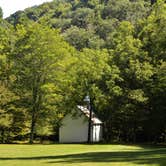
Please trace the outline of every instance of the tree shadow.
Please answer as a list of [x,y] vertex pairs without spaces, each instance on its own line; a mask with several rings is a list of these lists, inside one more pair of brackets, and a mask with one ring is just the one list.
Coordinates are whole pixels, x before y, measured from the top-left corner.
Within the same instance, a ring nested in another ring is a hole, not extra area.
[[[92,152],[76,154],[61,155],[55,156],[46,156],[28,157],[24,157],[8,158],[4,158],[0,157],[0,161],[3,160],[27,160],[42,160],[46,162],[51,164],[60,163],[66,164],[69,163],[74,163],[75,165],[78,163],[84,163],[89,162],[93,163],[98,162],[107,162],[112,164],[118,162],[129,162],[142,165],[145,164],[149,164],[149,165],[153,164],[157,164],[159,166],[166,166],[166,148],[159,148],[155,149],[146,149],[138,151],[131,151],[111,152]],[[47,161],[50,160],[52,161]]]

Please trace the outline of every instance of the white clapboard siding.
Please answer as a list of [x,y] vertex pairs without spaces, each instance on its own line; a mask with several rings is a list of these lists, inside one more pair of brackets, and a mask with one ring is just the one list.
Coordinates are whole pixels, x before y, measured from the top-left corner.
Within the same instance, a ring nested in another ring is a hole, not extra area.
[[[72,143],[87,142],[88,136],[88,126],[89,122],[88,121],[89,117],[89,113],[87,108],[80,106],[78,106],[78,110],[77,115],[73,116],[71,115],[73,114],[69,114],[64,117],[62,121],[62,125],[59,130],[59,142],[64,143]],[[94,142],[98,142],[102,140],[102,122],[96,117],[94,113],[93,114],[92,120],[91,137],[91,141]]]

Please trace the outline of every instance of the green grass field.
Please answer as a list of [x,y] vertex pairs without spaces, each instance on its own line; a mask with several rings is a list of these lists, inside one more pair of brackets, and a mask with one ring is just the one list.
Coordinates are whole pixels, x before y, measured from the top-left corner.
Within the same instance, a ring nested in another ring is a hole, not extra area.
[[107,165],[116,166],[166,166],[166,147],[158,147],[143,146],[113,145],[88,145],[66,144],[58,144],[54,145],[0,145],[0,166],[65,166],[63,165],[72,166],[109,166]]

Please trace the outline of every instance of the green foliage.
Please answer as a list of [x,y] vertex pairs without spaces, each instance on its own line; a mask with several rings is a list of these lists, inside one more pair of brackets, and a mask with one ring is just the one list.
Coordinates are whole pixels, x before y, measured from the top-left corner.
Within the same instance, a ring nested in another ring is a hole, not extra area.
[[0,19],[4,18],[3,17],[3,12],[1,6],[0,8]]
[[17,12],[6,19],[9,23],[2,19],[0,21],[0,127],[0,142],[9,142],[13,139],[27,139],[30,135],[30,141],[32,144],[34,137],[40,136],[42,140],[45,136],[54,135],[58,135],[57,129],[61,125],[61,121],[65,114],[71,112],[79,104],[84,104],[83,99],[85,95],[90,94],[92,107],[95,112],[104,121],[104,139],[108,141],[119,141],[132,142],[141,141],[164,142],[166,138],[166,127],[165,123],[166,115],[165,111],[166,71],[165,55],[166,31],[166,6],[164,0],[162,0],[150,6],[150,1],[138,0],[97,0],[81,1],[75,0],[71,1],[67,0],[54,0],[54,1],[20,11]]
[[23,125],[22,120],[24,119],[24,115],[19,118],[19,115],[24,113],[22,109],[20,114],[19,109],[20,109],[20,105],[16,105],[18,99],[19,101],[20,99],[15,92],[13,88],[13,83],[15,79],[15,77],[13,67],[13,62],[11,59],[14,41],[13,30],[13,28],[8,24],[4,21],[1,22],[0,31],[0,35],[1,39],[0,46],[0,110],[1,114],[0,119],[0,130],[1,136],[0,134],[1,140],[0,141],[4,143],[7,142],[9,143],[11,140],[10,136],[17,136],[22,133],[22,132],[26,127]]
[[[87,48],[99,48],[103,46],[104,42],[109,34],[117,27],[118,23],[122,21],[127,20],[136,25],[139,19],[143,19],[147,16],[150,9],[150,1],[149,3],[143,0],[134,1],[124,0],[114,1],[116,0],[102,1],[96,0],[80,1],[74,0],[76,1],[71,1],[65,0],[61,1],[57,0],[52,1],[54,2],[49,3],[45,3],[39,6],[40,7],[35,7],[27,9],[23,12],[17,12],[7,19],[11,24],[16,25],[20,23],[23,24],[28,21],[28,19],[35,21],[42,20],[44,17],[46,22],[50,25],[55,28],[60,28],[63,33],[68,34],[66,40],[68,42],[74,46],[79,49]],[[73,28],[74,29],[80,30],[79,33],[74,32],[79,36],[84,37],[90,35],[91,43],[82,44],[82,42],[76,43],[78,44],[73,44],[73,35],[69,35],[73,32]],[[95,39],[98,42],[94,42]]]
[[35,134],[34,133],[35,126],[38,120],[42,118],[43,120],[47,118],[47,116],[54,116],[53,112],[57,112],[57,105],[62,102],[64,97],[64,93],[63,89],[70,85],[70,80],[68,80],[67,74],[68,74],[67,70],[69,70],[73,62],[72,54],[74,53],[74,49],[70,48],[70,46],[66,43],[63,40],[59,35],[57,30],[52,29],[46,26],[34,23],[26,27],[21,25],[17,26],[17,30],[16,35],[17,35],[17,39],[15,44],[16,48],[14,51],[14,57],[13,57],[15,72],[17,78],[14,83],[19,91],[17,91],[23,98],[27,98],[27,102],[29,103],[28,109],[31,116],[31,134]]

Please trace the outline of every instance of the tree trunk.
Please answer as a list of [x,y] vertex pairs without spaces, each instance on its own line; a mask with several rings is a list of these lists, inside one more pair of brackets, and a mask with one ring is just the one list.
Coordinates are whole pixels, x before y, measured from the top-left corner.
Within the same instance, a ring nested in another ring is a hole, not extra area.
[[32,99],[33,103],[31,117],[31,122],[30,135],[30,139],[29,143],[32,144],[33,144],[34,137],[34,133],[36,121],[36,110],[37,112],[36,107],[37,103],[38,89],[37,84],[36,75],[34,75],[34,81],[33,85],[32,96],[33,98]]
[[36,122],[35,121],[35,113],[33,110],[32,115],[31,123],[30,134],[30,139],[29,143],[32,144],[33,144],[34,136],[34,131]]
[[4,136],[5,138],[5,132],[3,128],[1,131],[1,140],[2,144],[6,142],[3,140],[5,140]]
[[[29,143],[32,144],[33,144],[34,139],[35,129],[37,117],[37,115],[40,109],[41,105],[42,95],[39,89],[39,87],[35,87],[33,91],[33,106],[32,110],[31,123],[30,138],[30,139]],[[39,81],[38,79],[37,82]]]

